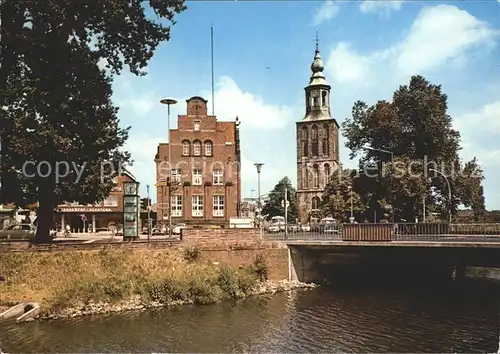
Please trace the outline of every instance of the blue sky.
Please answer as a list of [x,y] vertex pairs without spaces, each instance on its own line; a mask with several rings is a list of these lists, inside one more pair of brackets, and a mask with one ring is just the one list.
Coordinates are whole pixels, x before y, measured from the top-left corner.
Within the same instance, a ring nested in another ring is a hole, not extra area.
[[[449,111],[462,135],[463,158],[478,156],[487,177],[484,183],[487,209],[500,209],[500,119],[500,4],[497,0],[444,2],[430,1],[394,1],[213,1],[187,1],[188,9],[177,18],[170,42],[162,44],[149,64],[147,77],[136,77],[128,73],[115,78],[113,101],[120,109],[119,115],[123,126],[133,126],[126,148],[132,153],[135,163],[132,169],[142,183],[141,190],[145,195],[146,184],[154,185],[155,173],[154,157],[158,143],[167,141],[167,111],[158,101],[164,97],[174,97],[180,102],[172,110],[171,128],[176,126],[176,116],[185,112],[185,100],[196,94],[211,99],[210,38],[210,23],[214,25],[215,99],[215,114],[222,120],[234,120],[237,115],[241,121],[243,194],[248,197],[257,187],[257,176],[253,162],[263,162],[262,193],[269,191],[284,175],[296,182],[295,122],[301,120],[304,114],[304,88],[308,82],[314,51],[314,37],[319,30],[321,54],[325,63],[327,80],[332,87],[331,101],[332,113],[339,123],[349,116],[353,103],[359,99],[371,104],[380,99],[389,99],[398,85],[407,83],[412,74],[421,74],[435,84],[441,84],[449,99]],[[341,162],[349,165],[348,151],[340,140]]]

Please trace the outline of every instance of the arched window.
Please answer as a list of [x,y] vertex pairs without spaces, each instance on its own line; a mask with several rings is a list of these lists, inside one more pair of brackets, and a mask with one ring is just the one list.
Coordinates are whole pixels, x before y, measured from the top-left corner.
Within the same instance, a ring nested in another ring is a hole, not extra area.
[[205,156],[213,156],[213,145],[211,141],[207,140],[204,144],[205,144]]
[[190,142],[188,140],[184,140],[182,143],[182,155],[184,156],[188,156],[190,153]]
[[317,210],[319,209],[320,201],[319,197],[316,196],[312,198],[312,210]]
[[312,155],[316,157],[317,155],[318,157],[318,127],[315,125],[313,125],[312,128],[312,150]]
[[322,91],[322,106],[327,106],[327,93],[326,91]]
[[329,182],[330,175],[331,173],[330,166],[327,162],[324,166],[324,181],[325,187],[328,182]]
[[313,168],[313,187],[315,188],[319,188],[319,167],[318,165],[314,165]]
[[303,147],[302,145],[303,153],[303,157],[308,157],[308,130],[306,126],[303,126],[302,129],[302,141]]
[[197,140],[193,142],[193,154],[196,156],[200,156],[201,154],[201,142]]
[[326,123],[323,127],[323,142],[322,147],[323,155],[329,156],[329,128],[327,124]]

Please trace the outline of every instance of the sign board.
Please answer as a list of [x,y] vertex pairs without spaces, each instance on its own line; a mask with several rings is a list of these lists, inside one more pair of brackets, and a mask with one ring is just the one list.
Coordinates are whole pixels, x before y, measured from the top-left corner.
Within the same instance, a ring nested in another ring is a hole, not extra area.
[[81,215],[81,219],[83,222],[87,221],[87,218],[85,214],[83,214]]
[[90,213],[95,212],[113,212],[113,209],[109,208],[89,207],[87,208],[83,207],[79,207],[77,208],[60,208],[61,212],[67,213],[84,212]]

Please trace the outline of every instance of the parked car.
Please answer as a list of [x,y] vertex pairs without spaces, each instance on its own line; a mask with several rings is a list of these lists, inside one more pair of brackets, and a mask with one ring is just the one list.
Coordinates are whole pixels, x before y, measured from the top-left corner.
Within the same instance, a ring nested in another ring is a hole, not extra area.
[[115,233],[114,231],[115,236],[124,236],[124,234],[123,225],[117,225],[115,229]]
[[[15,240],[33,240],[36,234],[36,228],[33,224],[23,223],[21,224],[16,224],[10,225],[0,231],[0,239]],[[51,236],[53,238],[52,233]]]
[[329,223],[324,226],[323,233],[332,233],[336,234],[340,233],[340,225],[335,223]]
[[182,229],[186,229],[187,227],[188,226],[184,223],[180,223],[178,224],[173,226],[172,233],[172,234],[176,235],[180,235]]
[[268,226],[267,231],[270,233],[277,233],[281,231],[281,226],[278,224],[272,224]]
[[288,224],[288,232],[295,233],[300,231],[301,229],[299,225],[293,224]]
[[151,235],[163,235],[167,234],[166,230],[167,229],[161,226],[156,226],[152,228]]
[[300,226],[301,230],[301,231],[306,232],[310,232],[311,230],[311,226],[308,224],[304,224]]

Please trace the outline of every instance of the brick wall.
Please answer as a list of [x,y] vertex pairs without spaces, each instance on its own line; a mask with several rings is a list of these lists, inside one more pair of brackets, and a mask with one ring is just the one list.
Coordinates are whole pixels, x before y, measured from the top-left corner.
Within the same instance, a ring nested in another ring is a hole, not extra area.
[[202,260],[208,262],[218,262],[235,268],[249,266],[253,263],[258,253],[264,254],[268,268],[268,276],[270,280],[284,280],[288,279],[288,250],[285,248],[264,248],[266,249],[242,250],[205,250],[201,252]]
[[182,231],[182,240],[185,245],[195,245],[201,248],[230,248],[231,246],[252,247],[260,247],[263,243],[259,229],[186,229]]

